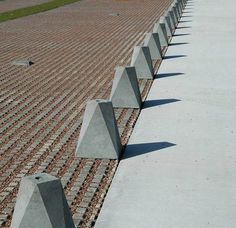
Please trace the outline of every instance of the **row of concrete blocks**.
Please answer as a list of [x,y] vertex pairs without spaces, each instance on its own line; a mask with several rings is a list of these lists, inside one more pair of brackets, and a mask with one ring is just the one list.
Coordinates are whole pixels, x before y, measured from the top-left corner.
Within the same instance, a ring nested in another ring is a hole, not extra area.
[[[162,59],[162,49],[168,46],[169,37],[171,37],[178,23],[187,0],[175,0],[168,10],[155,25],[152,33],[147,33],[143,45],[135,47],[132,55],[131,66],[123,67],[117,67],[115,74],[110,100],[93,100],[88,102],[85,111],[84,118],[76,151],[76,156],[90,158],[101,158],[118,159],[121,151],[121,145],[120,138],[114,114],[113,107],[126,108],[140,108],[142,103],[138,82],[137,78],[153,79],[154,75],[152,63],[152,60]],[[12,220],[11,228],[74,228],[75,226],[71,214],[61,183],[59,179],[45,173],[41,173],[25,177],[22,179],[19,190]]]
[[155,25],[152,32],[146,34],[143,45],[134,47],[130,65],[125,67],[117,67],[116,70],[111,93],[110,100],[92,100],[87,102],[82,126],[76,150],[76,156],[86,158],[96,158],[119,159],[122,148],[119,134],[114,114],[113,108],[141,108],[142,102],[138,81],[138,79],[154,79],[154,72],[152,60],[162,60],[162,50],[166,48],[177,26],[183,11],[185,3],[185,0],[175,0],[166,12]]

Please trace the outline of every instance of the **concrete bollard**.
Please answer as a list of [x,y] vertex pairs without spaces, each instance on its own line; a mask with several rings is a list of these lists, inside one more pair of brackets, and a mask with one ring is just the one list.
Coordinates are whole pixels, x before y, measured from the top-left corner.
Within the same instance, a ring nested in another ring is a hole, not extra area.
[[172,8],[171,7],[168,11],[173,22],[175,27],[176,28],[178,24],[178,22],[174,12]]
[[181,15],[182,14],[184,7],[183,2],[184,1],[180,0],[178,1],[180,6],[181,11]]
[[161,46],[158,33],[147,33],[144,40],[144,46],[150,47],[149,48],[152,60],[161,60],[162,58]]
[[179,22],[180,18],[180,16],[176,5],[174,5],[173,8],[174,13],[177,19],[177,22]]
[[11,228],[35,228],[39,227],[46,228],[56,228],[60,227],[67,228],[75,228],[71,214],[64,193],[60,180],[57,178],[45,173],[41,173],[30,176],[24,177],[21,181],[15,207],[12,221]]
[[179,15],[179,17],[180,19],[182,15],[181,6],[180,8],[180,3],[177,1],[176,5],[177,11]]
[[175,28],[175,22],[171,15],[169,11],[168,10],[165,14],[167,18],[168,16],[170,24],[170,25],[172,33],[173,34],[174,34]]
[[136,72],[135,67],[117,67],[116,70],[112,88],[110,99],[112,101],[113,107],[122,108],[140,108],[142,103],[142,101]]
[[77,146],[76,151],[76,157],[87,158],[94,158],[117,159],[120,157],[120,153],[122,148],[119,134],[114,113],[112,103],[111,101],[98,99],[100,100],[94,100],[88,101],[86,107],[82,126]]
[[182,1],[178,0],[176,2],[178,9],[180,13],[181,16],[182,14],[182,7],[181,2]]
[[160,22],[155,23],[153,30],[153,33],[158,33],[159,37],[160,40],[161,48],[164,48],[168,46],[168,40],[166,28],[164,23],[159,21]]
[[136,70],[137,76],[137,78],[144,79],[153,79],[154,75],[151,56],[149,48],[146,46],[135,46],[133,52],[131,62],[131,66],[134,66]]
[[166,30],[167,34],[167,37],[172,37],[172,29],[170,24],[170,20],[168,23],[166,17],[167,16],[162,16],[159,21],[160,23],[164,23],[165,25]]

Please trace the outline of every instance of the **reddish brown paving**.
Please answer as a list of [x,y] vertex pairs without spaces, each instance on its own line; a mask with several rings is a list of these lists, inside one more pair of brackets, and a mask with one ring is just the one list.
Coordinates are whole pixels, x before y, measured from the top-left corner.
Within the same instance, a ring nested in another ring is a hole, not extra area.
[[47,2],[52,1],[50,0],[2,0],[4,1],[0,1],[0,12],[4,12],[17,9],[26,7],[36,5]]
[[[0,168],[0,226],[9,227],[14,206],[19,182],[23,176],[39,172],[47,172],[53,175],[60,177],[77,227],[91,227],[94,223],[115,170],[118,162],[113,160],[74,159],[74,152],[80,129],[86,101],[95,98],[109,98],[115,66],[129,64],[133,46],[142,42],[145,32],[150,31],[155,23],[171,2],[170,0],[128,0],[85,0],[80,2],[39,14],[0,24],[0,58],[0,135]],[[122,136],[122,144],[126,144],[139,113],[139,110],[127,109],[116,109],[115,112],[120,132]],[[29,59],[35,63],[29,67],[12,66],[11,62],[16,59]],[[152,82],[145,80],[139,80],[143,98],[146,96]]]

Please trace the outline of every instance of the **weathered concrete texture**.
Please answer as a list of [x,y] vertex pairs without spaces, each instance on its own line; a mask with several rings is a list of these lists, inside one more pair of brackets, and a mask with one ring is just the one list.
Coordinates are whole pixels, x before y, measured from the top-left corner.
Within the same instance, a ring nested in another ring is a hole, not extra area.
[[133,52],[131,62],[131,66],[134,66],[136,70],[137,76],[138,78],[149,79],[153,79],[154,75],[152,61],[151,57],[150,50],[148,47],[144,46],[135,46]]
[[64,193],[60,180],[50,175],[45,173],[41,173],[30,176],[24,177],[21,181],[14,212],[12,221],[11,228],[75,228],[72,218],[66,199]]
[[152,60],[160,60],[162,59],[162,55],[160,42],[158,33],[147,33],[144,40],[144,46],[150,47],[149,48]]
[[135,67],[117,67],[116,70],[112,88],[110,99],[112,101],[113,107],[122,108],[140,108],[141,106],[142,101],[136,72]]
[[179,25],[163,60],[146,101],[125,151],[124,158],[120,163],[114,177],[95,227],[130,228],[228,228],[235,227],[236,221],[236,133],[235,129],[236,123],[236,63],[236,44],[235,40],[236,28],[235,0],[228,0],[226,5],[225,0],[190,0],[186,7]]
[[153,30],[153,33],[158,33],[159,37],[160,40],[161,48],[164,48],[168,46],[168,40],[166,28],[164,23],[159,21],[160,22],[155,23]]
[[165,16],[162,16],[159,21],[160,23],[164,23],[165,25],[166,30],[167,34],[167,37],[172,37],[172,30],[169,18]]
[[115,118],[113,109],[112,102],[107,100],[92,100],[87,102],[87,103],[84,115],[83,122],[78,142],[76,150],[76,157],[93,158],[118,159],[121,151],[121,145],[120,138]]

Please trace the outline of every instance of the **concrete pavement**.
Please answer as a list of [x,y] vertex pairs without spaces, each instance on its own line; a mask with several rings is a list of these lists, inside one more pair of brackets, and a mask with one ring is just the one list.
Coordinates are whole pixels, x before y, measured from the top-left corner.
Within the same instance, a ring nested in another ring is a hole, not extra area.
[[123,158],[120,163],[95,226],[97,228],[111,227],[116,228],[204,228],[208,227],[217,228],[231,228],[236,226],[236,134],[235,130],[236,122],[236,63],[235,43],[236,29],[235,0],[209,0],[191,0],[188,4],[160,68],[131,137]]

